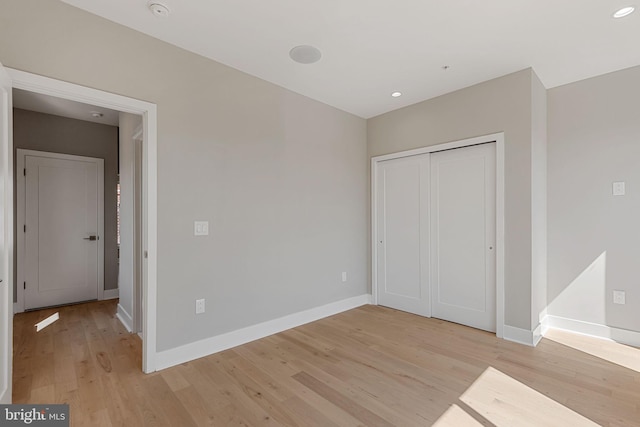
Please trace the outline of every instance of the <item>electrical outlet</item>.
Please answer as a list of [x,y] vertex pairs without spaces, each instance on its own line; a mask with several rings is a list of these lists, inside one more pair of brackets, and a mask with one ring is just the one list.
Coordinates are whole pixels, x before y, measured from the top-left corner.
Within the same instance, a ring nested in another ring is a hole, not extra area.
[[612,192],[614,196],[624,196],[625,194],[625,182],[614,182]]
[[194,235],[197,236],[205,236],[209,234],[209,222],[207,221],[194,221]]
[[614,304],[622,304],[622,305],[626,304],[626,296],[625,291],[618,290],[614,290],[613,293],[613,300]]
[[196,311],[195,309],[196,314],[201,314],[205,312],[205,299],[197,299],[196,302]]
[[342,272],[342,282],[347,282],[347,272]]

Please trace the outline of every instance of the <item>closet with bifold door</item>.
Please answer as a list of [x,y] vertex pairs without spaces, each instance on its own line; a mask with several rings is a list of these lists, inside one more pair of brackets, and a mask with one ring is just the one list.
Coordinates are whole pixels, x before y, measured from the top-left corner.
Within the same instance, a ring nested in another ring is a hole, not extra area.
[[424,316],[433,317],[495,332],[496,326],[496,148],[495,141],[481,144],[390,159],[377,162],[375,169],[374,243],[375,247],[375,276],[378,304]]

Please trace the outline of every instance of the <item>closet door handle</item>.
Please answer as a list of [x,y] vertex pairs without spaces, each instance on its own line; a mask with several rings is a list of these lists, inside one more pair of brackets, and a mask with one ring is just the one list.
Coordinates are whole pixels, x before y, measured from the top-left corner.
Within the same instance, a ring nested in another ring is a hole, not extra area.
[[95,241],[98,240],[98,236],[92,235],[91,236],[83,238],[85,240]]

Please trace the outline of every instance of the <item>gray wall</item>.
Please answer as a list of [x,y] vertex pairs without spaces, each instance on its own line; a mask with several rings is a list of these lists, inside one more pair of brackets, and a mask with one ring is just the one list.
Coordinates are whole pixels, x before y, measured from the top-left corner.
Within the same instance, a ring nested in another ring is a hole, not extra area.
[[[640,332],[640,229],[638,225],[640,220],[640,66],[548,90],[549,130],[548,164],[549,250],[548,291],[549,313],[553,315]],[[627,196],[612,196],[613,181],[626,181]],[[613,289],[626,290],[626,305],[613,305],[612,300]]]
[[506,245],[505,298],[505,324],[530,331],[532,306],[532,184],[531,180],[532,156],[532,86],[533,70],[527,69],[391,112],[368,120],[368,153],[369,157],[499,132],[505,133],[505,233]]
[[[158,350],[164,350],[257,323],[367,292],[367,180],[366,124],[364,120],[116,24],[56,1],[3,0],[0,18],[0,61],[6,66],[156,103],[158,116]],[[210,236],[193,237],[193,220],[209,220]],[[207,298],[207,313],[196,316],[193,311],[196,298]],[[348,272],[349,282],[341,283],[341,271]]]
[[114,289],[118,287],[117,219],[117,207],[118,127],[100,124],[18,109],[13,109],[13,124],[14,144],[16,148],[84,156],[104,159],[104,249],[105,253],[104,284],[104,289]]

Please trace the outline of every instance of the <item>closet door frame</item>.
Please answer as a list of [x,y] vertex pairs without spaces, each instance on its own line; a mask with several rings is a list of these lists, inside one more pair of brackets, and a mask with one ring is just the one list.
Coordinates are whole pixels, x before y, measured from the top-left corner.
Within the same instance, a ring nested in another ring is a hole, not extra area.
[[378,305],[378,244],[378,216],[377,212],[378,200],[378,164],[383,161],[447,150],[494,142],[496,146],[496,283],[496,334],[497,338],[503,338],[504,324],[504,278],[505,262],[504,229],[505,218],[504,213],[504,179],[505,175],[504,160],[505,154],[504,133],[497,133],[489,135],[482,136],[409,150],[375,157],[371,158],[371,258],[372,268],[371,272],[372,282],[372,301],[374,305]]

